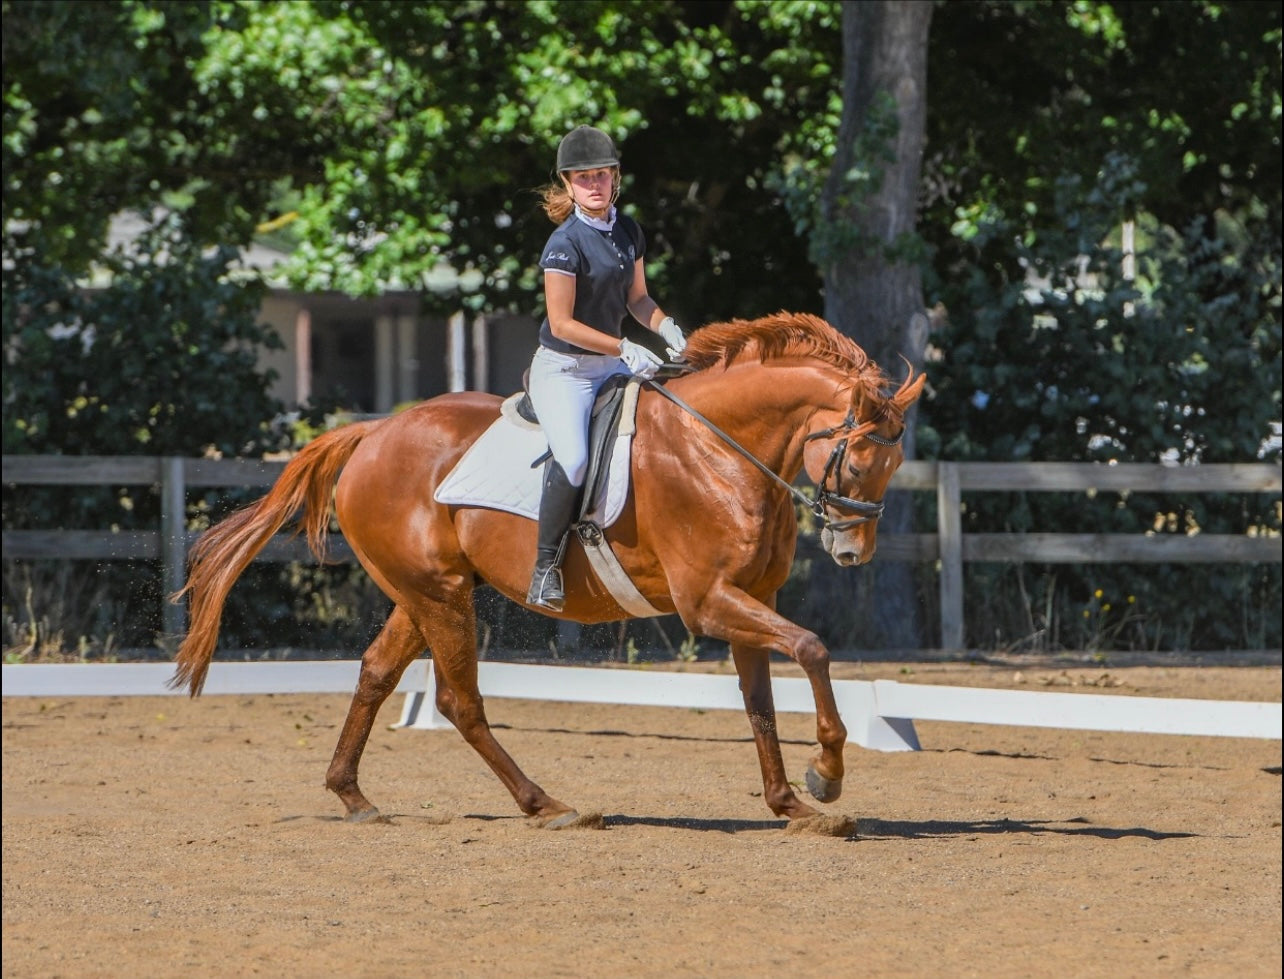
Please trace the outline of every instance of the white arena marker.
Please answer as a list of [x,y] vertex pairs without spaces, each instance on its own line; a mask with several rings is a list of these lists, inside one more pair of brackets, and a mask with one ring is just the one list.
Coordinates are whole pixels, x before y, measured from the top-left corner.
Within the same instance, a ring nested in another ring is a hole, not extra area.
[[1004,690],[904,684],[882,680],[874,682],[878,712],[885,717],[908,717],[921,720],[1146,733],[1281,739],[1281,703],[1219,701]]
[[[68,697],[73,696],[187,696],[187,689],[170,690],[166,685],[176,670],[173,663],[4,664],[2,678],[2,696]],[[316,661],[226,662],[216,661],[212,663],[204,690],[207,695],[232,694],[355,693],[360,667],[359,662],[350,660]],[[404,692],[423,688],[430,664],[425,659],[412,663],[403,676],[396,691]]]
[[[1272,702],[1234,702],[921,685],[881,681],[834,681],[835,696],[852,743],[880,751],[919,750],[914,720],[1145,733],[1281,739],[1281,704]],[[523,699],[705,709],[744,709],[736,676],[644,670],[521,665],[485,662],[478,665],[482,695]],[[4,664],[3,695],[49,697],[159,695],[186,695],[165,687],[175,668],[169,663],[125,664]],[[204,693],[208,694],[354,693],[361,665],[354,660],[331,661],[213,662]],[[433,708],[433,677],[429,660],[419,659],[406,670],[396,691],[407,695],[398,727],[428,729],[450,725]],[[777,711],[814,713],[810,684],[802,678],[776,678],[771,682]]]
[[[879,681],[834,681],[835,697],[852,743],[882,751],[920,750],[914,720],[1168,734],[1203,735],[1281,739],[1281,704],[1273,703],[1225,702],[918,685]],[[479,664],[479,685],[483,696],[706,709],[743,709],[736,676],[490,663]],[[432,729],[451,726],[435,709],[431,672],[425,689],[408,695],[398,727]],[[772,683],[777,712],[814,712],[810,683],[798,678],[775,678]]]

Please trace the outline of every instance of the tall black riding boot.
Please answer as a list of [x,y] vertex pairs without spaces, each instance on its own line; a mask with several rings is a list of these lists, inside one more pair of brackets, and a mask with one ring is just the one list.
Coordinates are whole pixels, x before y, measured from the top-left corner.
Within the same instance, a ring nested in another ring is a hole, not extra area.
[[555,461],[550,460],[546,467],[540,505],[536,562],[527,597],[527,604],[555,611],[563,610],[565,597],[561,569],[569,527],[579,500],[580,487],[571,485],[562,467]]

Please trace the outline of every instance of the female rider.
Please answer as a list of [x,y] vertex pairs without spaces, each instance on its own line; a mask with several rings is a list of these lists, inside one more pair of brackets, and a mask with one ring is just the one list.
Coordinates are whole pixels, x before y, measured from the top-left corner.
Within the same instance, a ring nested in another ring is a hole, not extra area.
[[581,125],[562,138],[555,157],[558,180],[543,189],[543,210],[556,225],[541,256],[547,313],[529,375],[529,395],[553,455],[546,467],[541,497],[536,561],[526,603],[561,612],[565,599],[561,569],[567,535],[586,475],[590,413],[598,390],[614,374],[630,374],[648,380],[663,362],[646,347],[622,337],[622,322],[626,313],[661,336],[672,358],[678,357],[686,345],[682,329],[649,296],[644,271],[645,237],[635,220],[616,211],[620,183],[619,156],[612,139],[599,129]]

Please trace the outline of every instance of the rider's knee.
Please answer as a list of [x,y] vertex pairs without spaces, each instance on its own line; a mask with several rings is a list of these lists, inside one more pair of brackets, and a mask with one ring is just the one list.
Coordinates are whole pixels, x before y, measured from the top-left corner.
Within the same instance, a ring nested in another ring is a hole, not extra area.
[[566,459],[558,460],[570,484],[576,487],[583,485],[587,474],[588,463],[587,454],[583,454]]

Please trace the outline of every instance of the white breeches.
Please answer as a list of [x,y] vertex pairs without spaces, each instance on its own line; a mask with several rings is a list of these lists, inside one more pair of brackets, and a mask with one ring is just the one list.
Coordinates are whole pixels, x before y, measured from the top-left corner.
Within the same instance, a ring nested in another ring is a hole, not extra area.
[[530,397],[555,461],[559,463],[573,486],[582,486],[587,473],[588,433],[591,413],[596,394],[606,380],[616,374],[629,374],[628,370],[616,356],[595,354],[563,354],[541,346],[534,356],[528,381]]

